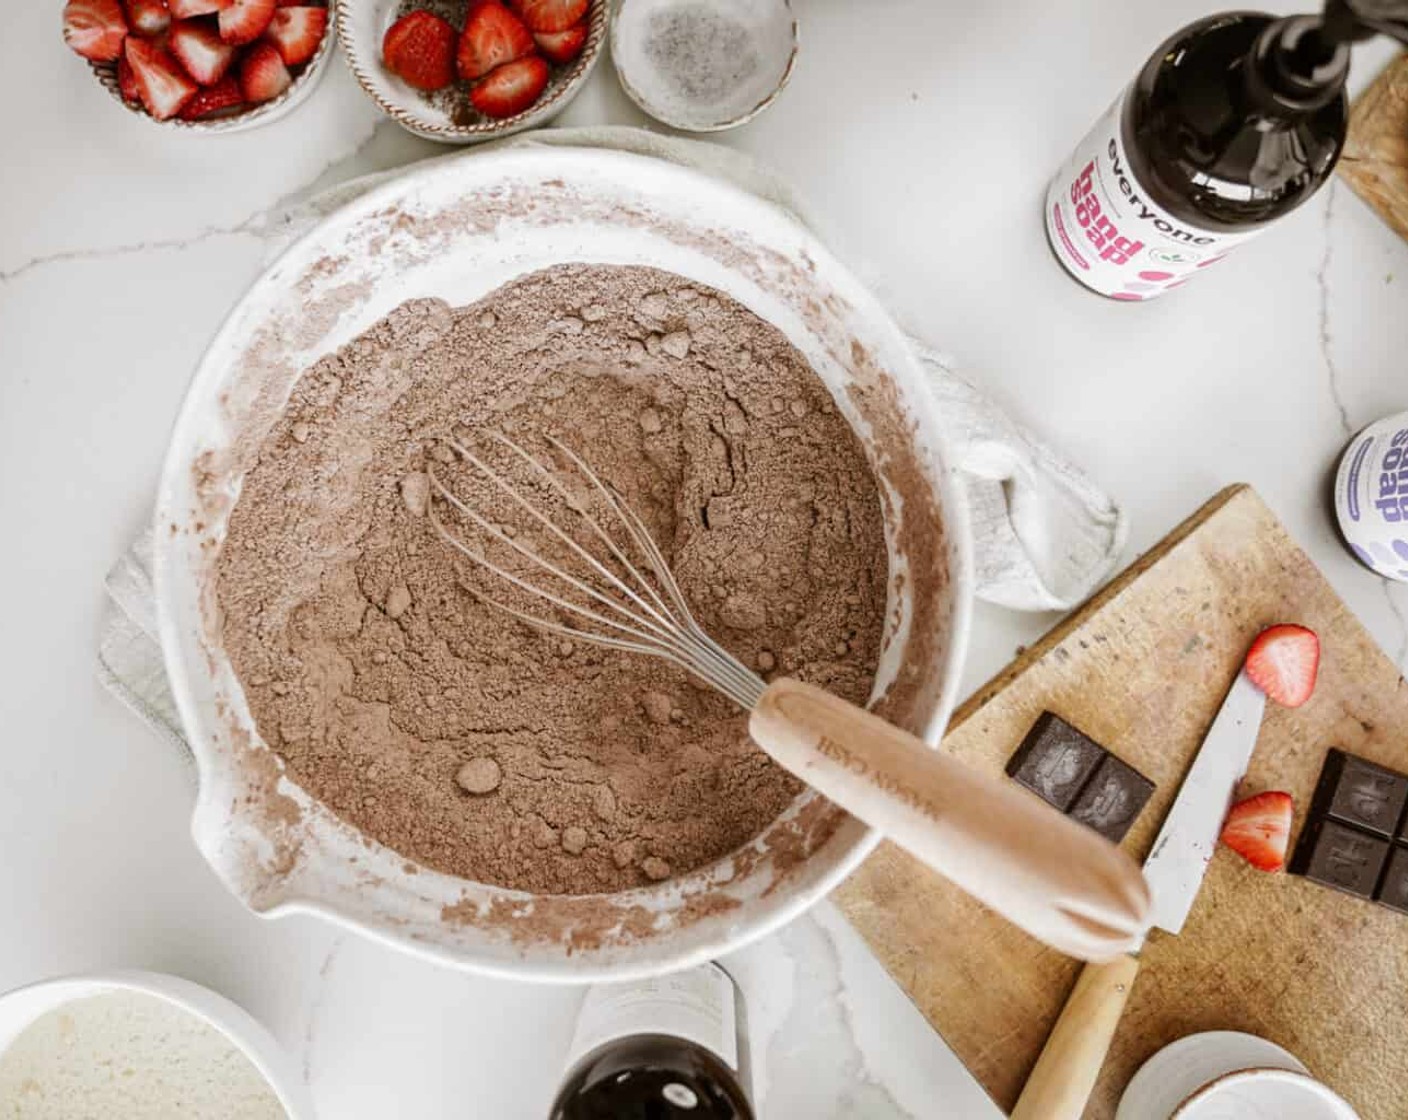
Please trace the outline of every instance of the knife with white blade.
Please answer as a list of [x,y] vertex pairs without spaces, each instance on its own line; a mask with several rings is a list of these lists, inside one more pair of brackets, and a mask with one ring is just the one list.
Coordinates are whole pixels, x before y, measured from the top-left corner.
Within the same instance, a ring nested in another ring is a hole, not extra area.
[[[1237,784],[1244,775],[1257,739],[1267,696],[1240,670],[1195,757],[1142,868],[1151,892],[1153,926],[1173,935],[1180,933],[1191,910],[1211,860]],[[1139,967],[1138,950],[1109,962],[1085,966],[1011,1114],[1011,1120],[1079,1120],[1102,1066]]]

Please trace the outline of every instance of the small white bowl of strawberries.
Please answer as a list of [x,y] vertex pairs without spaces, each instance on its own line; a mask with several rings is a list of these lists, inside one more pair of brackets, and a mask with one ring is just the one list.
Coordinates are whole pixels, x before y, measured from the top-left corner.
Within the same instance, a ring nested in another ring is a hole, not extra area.
[[606,35],[608,0],[336,0],[335,20],[349,66],[365,91],[386,114],[417,135],[448,143],[468,143],[505,136],[546,122],[569,103],[596,64]]
[[103,86],[128,109],[167,127],[206,132],[234,132],[267,123],[289,112],[310,94],[332,55],[333,32],[327,6],[320,0],[67,0],[63,15],[64,42],[87,61]]

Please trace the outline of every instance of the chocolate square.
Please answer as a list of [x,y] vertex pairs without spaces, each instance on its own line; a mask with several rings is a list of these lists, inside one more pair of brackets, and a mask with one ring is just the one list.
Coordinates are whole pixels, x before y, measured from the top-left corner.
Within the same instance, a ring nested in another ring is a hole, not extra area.
[[1039,717],[1007,765],[1007,773],[1015,780],[1061,811],[1069,810],[1082,788],[1097,768],[1106,752],[1101,746],[1055,714],[1047,711]]
[[1154,789],[1154,783],[1115,756],[1107,753],[1094,774],[1079,795],[1069,814],[1073,819],[1087,825],[1115,843],[1120,842],[1151,796]]
[[1408,914],[1408,848],[1395,847],[1390,854],[1388,866],[1376,897],[1380,904]]
[[1325,797],[1325,812],[1332,818],[1390,839],[1397,829],[1408,794],[1408,777],[1332,747],[1327,756],[1316,795],[1317,802]]
[[1389,852],[1389,845],[1379,838],[1326,818],[1317,825],[1314,821],[1298,846],[1292,870],[1311,880],[1366,899],[1372,895]]

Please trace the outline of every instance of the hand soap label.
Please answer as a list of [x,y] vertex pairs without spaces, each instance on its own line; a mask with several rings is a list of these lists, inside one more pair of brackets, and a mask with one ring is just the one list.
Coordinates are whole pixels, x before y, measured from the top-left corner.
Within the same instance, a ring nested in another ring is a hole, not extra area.
[[1131,169],[1120,133],[1124,99],[1122,95],[1079,145],[1052,182],[1046,199],[1045,219],[1049,241],[1057,257],[1070,274],[1089,289],[1118,300],[1135,301],[1151,299],[1186,282],[1188,277],[1219,260],[1232,248],[1256,236],[1259,230],[1231,234],[1210,232],[1177,219],[1154,203]]
[[1342,458],[1335,482],[1335,503],[1341,531],[1356,556],[1369,568],[1388,578],[1408,582],[1408,411],[1372,425],[1356,436]]

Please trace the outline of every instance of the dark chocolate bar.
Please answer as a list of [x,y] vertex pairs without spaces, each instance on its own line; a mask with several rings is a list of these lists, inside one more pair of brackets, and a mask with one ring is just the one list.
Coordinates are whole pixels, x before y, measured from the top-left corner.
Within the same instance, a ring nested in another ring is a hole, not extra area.
[[1408,777],[1334,747],[1328,751],[1289,871],[1363,899],[1372,899],[1388,907],[1408,914]]
[[1060,717],[1049,711],[1042,713],[1006,766],[1007,774],[1047,802],[1116,842],[1122,839],[1155,789],[1152,782]]
[[1381,904],[1408,914],[1408,848],[1395,846],[1392,851],[1376,897]]
[[1316,793],[1316,800],[1325,803],[1325,812],[1334,819],[1387,838],[1394,837],[1408,794],[1408,777],[1332,747],[1328,753]]
[[1047,711],[1039,717],[1007,765],[1007,773],[1015,780],[1061,811],[1067,813],[1107,752],[1101,746],[1055,714]]
[[1106,753],[1095,772],[1077,798],[1069,813],[1072,818],[1087,825],[1116,843],[1122,839],[1152,794],[1155,784],[1114,755]]
[[1389,843],[1379,838],[1329,819],[1311,823],[1311,836],[1303,839],[1297,850],[1297,859],[1293,871],[1311,880],[1365,899],[1372,897],[1389,851]]

